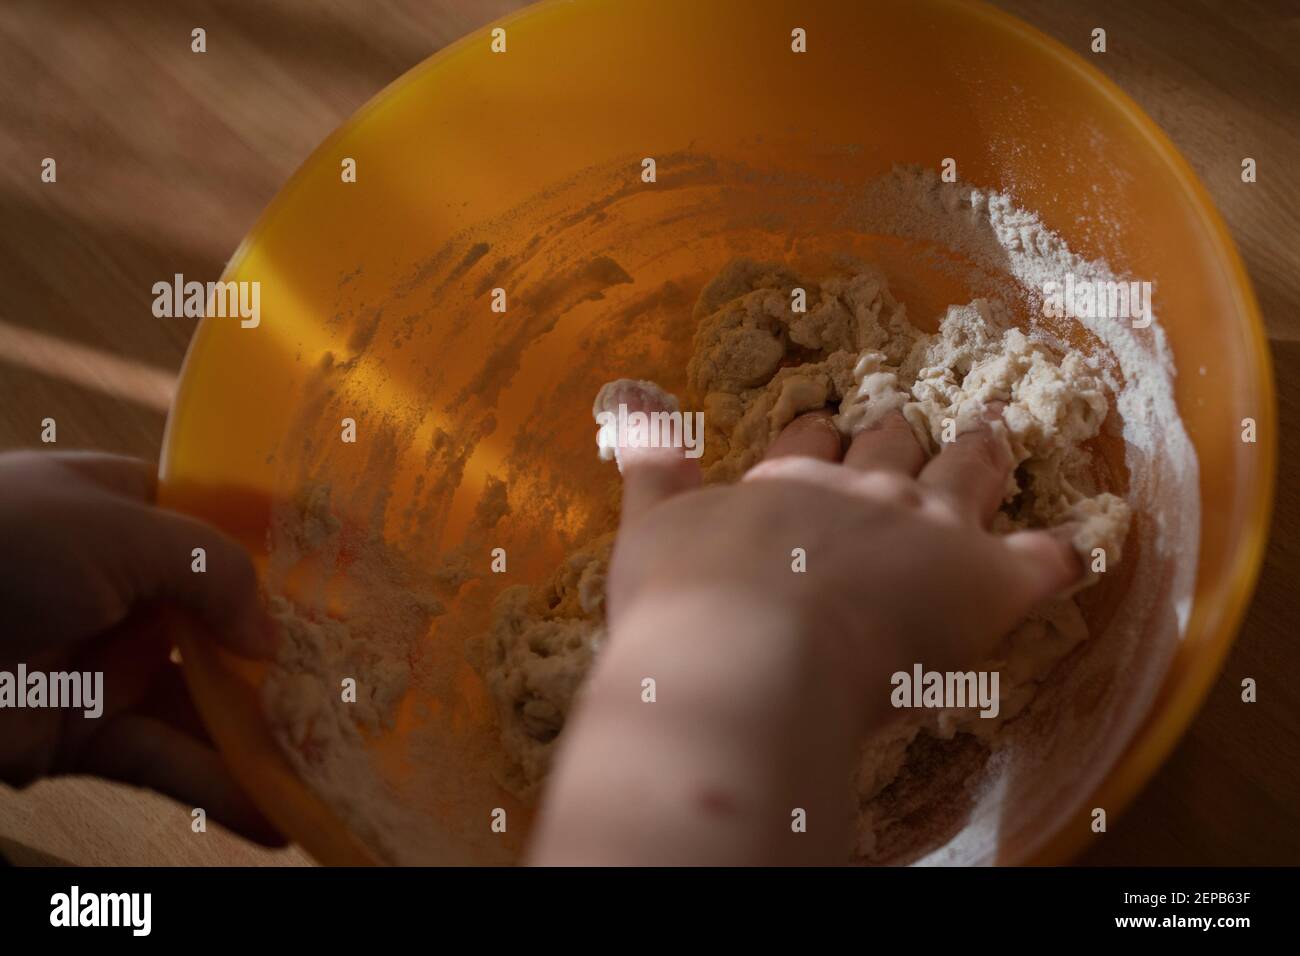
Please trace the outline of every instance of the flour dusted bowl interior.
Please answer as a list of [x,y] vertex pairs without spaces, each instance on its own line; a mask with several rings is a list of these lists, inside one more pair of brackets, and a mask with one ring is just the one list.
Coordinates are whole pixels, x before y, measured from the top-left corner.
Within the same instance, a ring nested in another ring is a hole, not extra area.
[[[1011,195],[1086,260],[1106,260],[1117,274],[1152,282],[1154,311],[1178,372],[1172,391],[1195,454],[1192,466],[1126,444],[1117,421],[1097,444],[1115,487],[1131,491],[1138,523],[1122,564],[1081,602],[1094,635],[1044,686],[1040,700],[998,754],[973,753],[977,781],[955,801],[929,805],[924,828],[899,843],[899,859],[965,862],[1061,860],[1088,839],[1093,807],[1116,813],[1155,768],[1192,715],[1229,644],[1256,571],[1272,485],[1271,384],[1254,302],[1234,250],[1196,178],[1150,122],[1085,64],[1009,18],[974,5],[940,2],[820,4],[793,14],[779,2],[545,2],[504,21],[506,52],[493,54],[486,31],[468,37],[401,78],[324,143],[275,200],[230,263],[224,278],[261,283],[259,327],[209,316],[196,333],[169,425],[162,469],[164,499],[239,534],[282,588],[314,596],[324,615],[362,605],[408,634],[403,649],[418,672],[384,720],[357,730],[368,761],[327,766],[329,800],[305,786],[264,723],[265,668],[233,660],[191,637],[182,640],[185,666],[202,713],[236,772],[272,819],[322,861],[510,862],[523,846],[530,810],[499,785],[502,757],[477,647],[502,586],[542,580],[579,539],[612,522],[611,470],[595,458],[590,402],[603,381],[626,375],[681,390],[698,290],[736,255],[818,270],[846,252],[879,266],[919,324],[1006,282],[1011,265],[884,226],[855,200],[899,164],[938,170],[949,158],[963,183]],[[339,543],[328,565],[276,561],[312,534],[323,501]],[[375,668],[362,632],[343,643],[342,670]],[[387,579],[366,561],[378,541],[402,556]],[[1098,343],[1066,322],[1054,330],[1076,347]],[[1250,417],[1264,440],[1242,444],[1241,419]],[[1021,323],[1038,322],[1029,299],[1012,304]],[[487,573],[498,548],[509,557],[504,574]],[[807,53],[791,50],[792,29],[806,30]],[[342,180],[343,160],[356,161],[356,182]]]

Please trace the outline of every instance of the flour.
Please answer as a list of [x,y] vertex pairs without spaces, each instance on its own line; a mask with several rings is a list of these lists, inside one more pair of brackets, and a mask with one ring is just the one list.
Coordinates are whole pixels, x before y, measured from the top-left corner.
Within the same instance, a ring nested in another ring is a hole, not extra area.
[[507,785],[523,798],[533,798],[548,769],[551,754],[573,701],[605,636],[604,617],[604,580],[614,536],[608,533],[568,557],[548,583],[539,587],[515,586],[506,589],[496,601],[491,635],[492,661],[488,677],[489,688],[504,710],[502,716],[502,743],[513,762],[507,770]]
[[[473,577],[463,550],[446,553],[432,575],[373,528],[347,526],[338,516],[330,484],[308,480],[295,498],[275,506],[269,544],[272,558],[267,581],[269,611],[282,636],[276,660],[261,689],[263,708],[278,743],[293,765],[371,851],[389,862],[414,865],[455,860],[467,851],[432,824],[427,796],[440,784],[443,742],[449,730],[424,714],[425,728],[407,747],[419,770],[399,784],[390,779],[373,749],[377,740],[394,730],[410,690],[428,693],[449,680],[428,641],[430,626],[445,612],[445,602]],[[504,483],[488,475],[474,515],[476,534],[488,532],[509,512]]]
[[[860,263],[846,262],[842,273],[814,280],[781,266],[738,259],[729,264],[702,292],[695,308],[695,345],[687,370],[692,399],[705,407],[709,439],[703,464],[706,482],[732,482],[761,458],[767,446],[797,414],[829,406],[839,409],[833,421],[847,438],[900,410],[929,454],[938,453],[944,440],[985,422],[990,402],[1005,406],[995,429],[1015,463],[994,528],[1001,532],[1066,524],[1092,583],[1098,554],[1109,568],[1119,563],[1130,526],[1130,503],[1105,489],[1106,476],[1086,446],[1103,428],[1115,396],[1126,438],[1139,450],[1152,447],[1152,426],[1178,422],[1170,394],[1167,354],[1156,361],[1123,329],[1093,326],[1111,352],[1089,357],[1040,328],[1015,328],[1002,301],[984,298],[949,307],[933,335],[915,327],[879,272]],[[542,781],[569,705],[555,690],[576,694],[604,635],[603,609],[529,598],[527,588],[509,591],[497,603],[492,639],[497,661],[489,679],[502,711],[505,744],[517,767],[519,793],[532,797]],[[860,801],[855,856],[863,860],[885,859],[879,838],[904,819],[879,797],[898,777],[918,736],[948,740],[965,733],[995,748],[1001,728],[1028,707],[1057,664],[1088,638],[1088,627],[1076,603],[1065,595],[1036,609],[979,668],[1002,674],[998,718],[980,718],[974,709],[906,712],[864,741],[856,781]],[[868,191],[863,201],[902,231],[946,238],[955,229],[967,254],[1009,259],[1018,294],[1035,303],[1044,283],[1064,274],[1107,276],[1104,265],[1083,261],[1007,197],[940,182],[934,174],[902,170]],[[601,553],[581,552],[584,573],[604,573]],[[565,593],[572,570],[562,569],[543,594]],[[544,720],[533,726],[520,715],[540,699]],[[807,294],[807,312],[792,310],[792,291]],[[610,382],[601,395],[623,386]]]
[[[705,286],[694,307],[671,282],[612,310],[609,334],[595,337],[551,399],[575,396],[588,367],[616,362],[643,377],[668,381],[673,369],[645,365],[623,330],[653,312],[667,341],[694,339],[682,395],[707,416],[704,470],[709,482],[733,481],[754,464],[783,425],[807,409],[831,407],[840,430],[851,435],[897,407],[932,455],[942,442],[945,417],[967,429],[991,400],[1005,403],[1003,434],[1019,465],[1009,482],[996,530],[1069,524],[1081,555],[1105,548],[1109,565],[1133,572],[1104,637],[1108,661],[1064,673],[1057,665],[1098,643],[1075,599],[1051,602],[1011,633],[988,666],[1002,673],[998,721],[935,710],[884,729],[865,743],[857,781],[860,803],[857,857],[876,861],[987,852],[1011,827],[998,816],[1004,790],[975,783],[1014,764],[1026,726],[1051,719],[1042,739],[1070,742],[1055,763],[1109,765],[1160,676],[1159,659],[1122,681],[1109,676],[1134,661],[1159,607],[1173,607],[1175,635],[1185,623],[1195,563],[1164,572],[1167,554],[1197,547],[1196,462],[1172,398],[1172,363],[1158,322],[1142,332],[1111,320],[1013,322],[1011,314],[1038,316],[1043,283],[1063,277],[1114,278],[1104,264],[1081,259],[1009,196],[940,181],[932,171],[899,169],[839,203],[842,229],[932,242],[1007,280],[970,301],[952,304],[921,331],[880,272],[854,259],[808,276],[780,264],[736,260]],[[605,505],[576,508],[618,487],[614,476],[539,468],[548,443],[564,436],[544,415],[525,419],[504,466],[509,483],[470,465],[497,427],[497,403],[529,349],[549,335],[559,316],[632,278],[612,260],[569,262],[561,254],[502,320],[502,345],[465,374],[416,356],[398,394],[410,394],[415,410],[364,404],[397,375],[375,355],[375,343],[411,341],[423,314],[383,320],[383,309],[361,301],[346,315],[355,331],[317,362],[300,401],[301,412],[280,452],[282,480],[296,492],[274,509],[267,586],[286,640],[262,692],[275,737],[303,779],[380,857],[397,862],[481,862],[514,855],[481,821],[504,799],[488,775],[526,799],[534,798],[573,700],[604,638],[603,590],[614,514]],[[466,257],[449,245],[394,288],[394,302],[414,295],[437,275],[437,299],[462,282],[473,290],[522,279],[543,248],[523,243],[513,253],[470,239]],[[509,516],[562,532],[568,554],[543,584],[495,586],[486,558],[499,522]],[[959,833],[921,826],[915,809],[928,793],[968,790],[989,810]],[[1048,708],[1058,687],[1097,706],[1098,688],[1122,687],[1125,694],[1083,738],[1065,727],[1083,708]],[[499,712],[498,727],[482,725],[461,704],[467,659],[477,654],[475,634],[484,635],[478,668]],[[454,496],[470,473],[481,475],[482,490],[460,545],[444,547]],[[355,414],[367,452],[311,439]],[[1097,440],[1123,437],[1125,474],[1119,478],[1092,453]],[[681,179],[737,181],[714,162],[684,156]],[[571,203],[558,191],[534,210],[540,231]],[[424,354],[454,354],[465,326],[455,322]],[[434,409],[430,398],[450,375],[456,400]],[[806,314],[789,310],[792,284],[809,292]],[[340,703],[340,681],[356,679],[356,702]],[[1034,776],[1044,801],[1067,799]],[[615,185],[604,202],[625,201],[623,187]],[[411,458],[424,462],[411,483]],[[582,178],[565,188],[586,194]],[[404,468],[409,486],[394,492]]]
[[[1001,425],[995,428],[1014,464],[1004,495],[1008,503],[1025,491],[1003,528],[1061,524],[1067,512],[1082,525],[1077,536],[1117,560],[1127,526],[1127,506],[1114,495],[1086,493],[1094,482],[1092,459],[1080,446],[1096,436],[1110,406],[1103,381],[1081,352],[1070,350],[1063,355],[1012,326],[1001,302],[982,299],[948,309],[936,333],[927,335],[913,326],[877,271],[852,263],[845,274],[813,281],[780,268],[737,259],[703,291],[696,313],[699,325],[688,373],[693,391],[708,410],[715,453],[705,455],[705,477],[711,481],[734,480],[763,455],[768,444],[800,413],[838,405],[834,422],[847,439],[892,411],[901,411],[927,453],[936,454],[942,443],[984,423],[989,403],[1005,403]],[[791,309],[795,289],[812,297],[805,313]],[[1022,490],[1015,473],[1023,466],[1027,478]]]
[[[1015,464],[997,526],[1002,531],[1078,522],[1075,538],[1086,567],[1096,546],[1116,564],[1129,528],[1128,504],[1110,492],[1083,493],[1097,483],[1093,462],[1081,445],[1097,435],[1109,405],[1102,381],[1079,352],[1061,354],[1012,327],[1001,304],[982,299],[949,309],[933,335],[911,325],[880,274],[858,264],[840,275],[811,280],[782,267],[739,259],[729,264],[703,292],[696,309],[698,328],[688,374],[695,396],[709,411],[704,471],[708,482],[732,481],[761,457],[774,437],[800,413],[838,404],[834,421],[847,438],[872,424],[888,411],[901,410],[928,454],[938,453],[950,422],[953,437],[984,422],[989,402],[1006,403],[998,433]],[[536,794],[566,715],[604,635],[603,603],[575,601],[580,575],[603,577],[609,550],[605,542],[575,554],[545,589],[510,588],[497,601],[492,638],[497,660],[488,680],[503,712],[503,743],[516,761],[521,796]],[[989,738],[1028,703],[1037,682],[1088,633],[1075,604],[1064,600],[1048,603],[1007,637],[999,656],[978,668],[1003,672],[998,719],[983,718],[976,710],[910,711],[865,742],[856,785],[865,807],[858,850],[866,858],[875,850],[871,800],[898,775],[910,743],[920,732],[948,738],[961,731]],[[602,387],[594,411],[604,408],[603,396],[647,389],[646,383],[617,382]],[[791,309],[796,288],[809,296],[806,313]],[[678,408],[676,397],[663,396],[664,407]]]
[[[310,482],[297,499],[277,508],[272,531],[274,560],[270,582],[269,610],[282,635],[277,660],[262,688],[263,706],[279,742],[298,770],[319,791],[329,794],[335,807],[369,843],[394,860],[409,859],[409,850],[395,834],[418,824],[373,771],[366,741],[393,726],[398,706],[414,678],[413,667],[432,619],[442,613],[444,604],[421,583],[401,556],[376,538],[364,542],[345,579],[332,573],[343,549],[343,525],[331,510],[331,487]],[[343,586],[343,593],[326,594],[323,588],[299,593],[289,583],[289,573],[303,562],[327,562],[328,571],[315,580]],[[344,680],[353,681],[353,696],[345,695]]]

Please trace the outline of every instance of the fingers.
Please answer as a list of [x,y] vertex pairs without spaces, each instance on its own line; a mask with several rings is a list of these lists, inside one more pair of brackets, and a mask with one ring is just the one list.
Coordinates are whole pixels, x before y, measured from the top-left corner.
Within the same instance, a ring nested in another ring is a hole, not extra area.
[[91,773],[130,784],[150,787],[203,810],[211,817],[247,837],[269,845],[283,845],[283,840],[243,794],[208,741],[177,667],[168,661],[168,623],[165,615],[139,613],[109,635],[91,644],[76,665],[104,672],[102,715],[94,720],[70,713],[53,767],[57,773]]
[[149,463],[117,455],[73,451],[9,461],[13,469],[7,480],[37,499],[38,508],[28,521],[40,534],[19,535],[17,570],[24,599],[15,615],[22,623],[19,645],[45,646],[82,639],[121,626],[142,603],[173,603],[196,616],[231,649],[248,656],[263,657],[273,654],[274,632],[261,611],[256,575],[249,555],[232,539],[197,519],[153,506],[156,489],[155,467]]
[[153,683],[148,692],[135,709],[135,713],[159,720],[206,746],[215,746],[194,703],[180,666],[169,661]]
[[141,502],[152,502],[156,497],[157,466],[152,463],[121,455],[82,451],[56,453],[51,456],[56,463],[75,472],[107,490]]
[[74,713],[64,723],[53,765],[61,772],[76,772],[83,751],[102,729],[115,718],[128,714],[142,714],[162,720],[198,739],[206,741],[207,735],[195,712],[179,668],[169,660],[174,614],[151,609],[140,609],[111,631],[91,640],[73,659],[77,669],[102,673],[104,677],[99,716],[93,719]]
[[156,608],[135,609],[120,625],[88,642],[75,658],[78,669],[105,674],[102,716],[83,728],[72,727],[79,731],[73,738],[74,745],[85,738],[98,723],[134,709],[150,695],[169,669],[175,670],[168,657],[172,643],[170,623]]
[[842,439],[829,411],[819,410],[799,416],[786,426],[769,447],[765,455],[766,460],[789,456],[801,456],[827,461],[839,461],[842,451]]
[[633,520],[663,501],[675,495],[698,487],[702,481],[697,461],[686,458],[682,449],[670,448],[646,448],[625,455],[622,461],[623,488],[621,513],[624,523]]
[[1014,555],[1019,571],[1018,578],[1026,586],[1028,603],[1034,604],[1052,597],[1060,596],[1083,581],[1085,573],[1084,565],[1071,541],[1074,525],[1064,525],[1053,529],[1015,532],[1002,538],[1004,546]]
[[219,756],[215,751],[160,720],[144,716],[126,715],[112,720],[87,744],[80,755],[77,770],[134,785],[148,787],[175,798],[188,806],[203,809],[208,816],[241,835],[267,846],[282,846],[286,841],[262,815],[235,782]]
[[922,469],[919,478],[922,484],[942,493],[963,517],[985,526],[992,520],[1004,497],[1007,481],[1014,464],[1000,419],[1001,408],[1001,404],[989,406],[986,412],[986,424],[960,434]]
[[[261,658],[274,657],[277,633],[261,607],[256,571],[249,555],[239,543],[218,530],[192,517],[160,508],[142,505],[128,507],[123,515],[121,552],[116,555],[131,589],[127,607],[143,601],[174,602],[200,619],[218,641],[242,656]],[[202,549],[201,557],[195,554],[196,549]]]
[[912,428],[900,411],[892,411],[874,426],[858,433],[854,438],[844,458],[845,465],[859,471],[887,471],[915,477],[925,463],[926,453],[918,441]]
[[[614,441],[613,449],[623,481],[621,512],[623,523],[632,521],[661,502],[677,494],[698,487],[702,480],[697,460],[687,457],[684,431],[681,436],[683,445],[652,445],[618,444],[617,435],[608,435],[602,426],[603,441]],[[607,412],[621,405],[628,412],[655,413],[679,411],[675,399],[651,383],[621,380],[604,386],[596,401],[596,409]],[[686,419],[683,415],[682,424],[684,430]]]

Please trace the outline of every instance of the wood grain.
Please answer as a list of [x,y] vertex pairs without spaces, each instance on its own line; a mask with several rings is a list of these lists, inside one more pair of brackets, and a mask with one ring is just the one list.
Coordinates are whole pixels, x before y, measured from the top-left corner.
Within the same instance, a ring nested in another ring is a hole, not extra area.
[[[10,0],[0,12],[0,422],[0,449],[36,444],[42,417],[57,418],[60,444],[157,457],[167,394],[193,328],[189,321],[148,321],[152,282],[175,273],[213,279],[265,204],[320,140],[390,81],[446,43],[521,5],[513,0],[274,0],[147,2],[143,0]],[[1282,423],[1300,417],[1300,206],[1293,180],[1300,139],[1295,107],[1300,91],[1300,3],[1139,0],[1001,0],[1000,5],[1089,57],[1142,105],[1170,135],[1203,180],[1229,223],[1255,284],[1272,340]],[[1290,638],[1300,617],[1300,495],[1286,478],[1300,465],[1300,437],[1283,430],[1280,492],[1266,567],[1242,633],[1213,692],[1176,753],[1084,863],[1300,863],[1300,693],[1286,677],[1300,672],[1300,648]],[[302,863],[300,851],[262,851],[216,830],[197,840],[189,831],[188,811],[160,797],[97,781],[56,779],[20,793],[0,789],[0,849],[18,862],[133,863]],[[68,380],[38,360],[48,338],[77,344],[86,375]],[[1260,703],[1243,706],[1236,690],[1243,675],[1260,681]],[[1239,162],[1248,154],[1259,161],[1259,183],[1242,186]],[[206,28],[209,52],[200,58],[189,52],[190,29]],[[40,161],[49,155],[58,161],[58,184],[39,182]],[[1108,53],[1089,54],[1090,30],[1107,29]]]

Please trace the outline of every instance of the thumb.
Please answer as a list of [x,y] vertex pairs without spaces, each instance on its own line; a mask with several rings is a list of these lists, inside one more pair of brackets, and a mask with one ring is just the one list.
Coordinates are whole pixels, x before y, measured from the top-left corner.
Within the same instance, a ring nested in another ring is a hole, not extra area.
[[131,591],[129,604],[153,600],[174,602],[200,619],[220,642],[241,655],[265,659],[274,653],[275,631],[262,607],[256,571],[251,556],[236,540],[196,518],[160,507],[129,504],[119,557]]
[[1004,545],[1012,554],[1026,600],[1032,605],[1047,599],[1066,595],[1087,582],[1084,566],[1071,540],[1078,527],[1072,522],[1054,528],[1015,532],[1002,538]]

